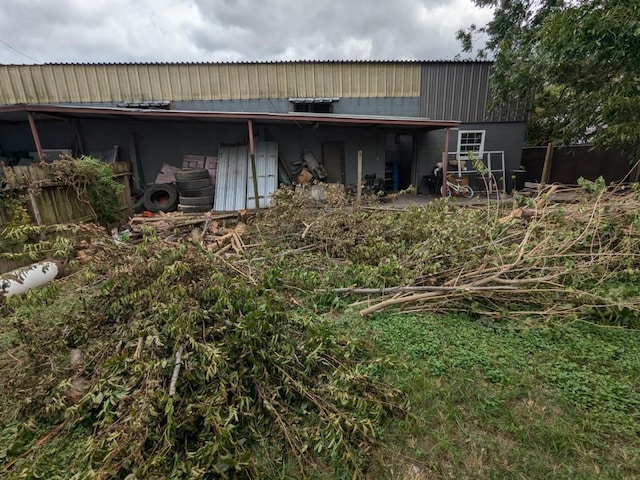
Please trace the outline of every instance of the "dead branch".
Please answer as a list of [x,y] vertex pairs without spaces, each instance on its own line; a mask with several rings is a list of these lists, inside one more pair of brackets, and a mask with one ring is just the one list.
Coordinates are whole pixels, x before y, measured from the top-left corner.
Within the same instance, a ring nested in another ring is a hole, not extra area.
[[180,346],[176,353],[175,358],[175,363],[173,372],[170,383],[169,390],[169,396],[174,396],[176,391],[176,385],[178,377],[180,372],[182,358],[183,348],[184,347]]
[[329,289],[317,289],[313,291],[316,293],[338,293],[361,294],[379,294],[383,295],[387,294],[396,293],[427,292],[448,292],[463,291],[468,292],[483,291],[506,290],[516,290],[516,287],[506,286],[478,287],[468,287],[460,286],[456,287],[440,286],[394,286],[396,287],[376,288],[360,288],[352,287]]

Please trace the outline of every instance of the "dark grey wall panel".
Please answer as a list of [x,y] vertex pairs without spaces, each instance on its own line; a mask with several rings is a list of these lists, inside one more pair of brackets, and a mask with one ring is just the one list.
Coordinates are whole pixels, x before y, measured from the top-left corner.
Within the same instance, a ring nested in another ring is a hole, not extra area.
[[334,103],[334,113],[341,114],[375,115],[382,116],[402,116],[411,117],[420,116],[420,97],[379,97],[377,98],[344,98],[339,101]]
[[279,144],[279,154],[289,164],[300,161],[304,153],[311,152],[318,161],[322,161],[322,142],[344,142],[345,180],[346,184],[355,184],[357,180],[357,150],[363,150],[363,174],[375,174],[383,179],[384,173],[384,132],[378,129],[326,127],[320,127],[314,131],[311,127],[269,126],[264,128],[266,140],[275,141]]
[[[387,116],[406,116],[411,117],[420,116],[420,97],[377,97],[373,98],[342,98],[334,103],[334,114],[349,114]],[[219,100],[183,101],[174,102],[172,107],[178,110],[237,112],[264,113],[287,113],[293,111],[293,104],[287,99],[247,99],[243,100]],[[79,103],[69,105],[90,107],[117,107],[116,103]]]
[[422,65],[421,86],[421,102],[420,109],[421,115],[436,120],[458,120],[466,123],[522,121],[524,117],[524,103],[517,101],[506,107],[489,110],[490,97],[489,80],[492,62],[451,62],[431,63],[427,62]]
[[291,103],[286,99],[248,99],[244,100],[207,100],[186,102],[174,102],[175,109],[180,110],[209,111],[236,112],[248,112],[253,113],[257,112],[282,113],[286,113],[292,110]]

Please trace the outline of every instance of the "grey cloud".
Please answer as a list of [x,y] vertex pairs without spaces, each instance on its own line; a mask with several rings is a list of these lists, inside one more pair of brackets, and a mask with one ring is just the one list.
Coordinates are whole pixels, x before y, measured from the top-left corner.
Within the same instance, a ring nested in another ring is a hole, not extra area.
[[[39,61],[48,62],[157,61],[294,60],[299,59],[428,59],[451,58],[460,51],[454,31],[471,23],[483,24],[490,14],[472,7],[470,0],[193,0],[3,0],[0,4],[0,39]],[[28,59],[0,43],[0,63],[29,63]]]

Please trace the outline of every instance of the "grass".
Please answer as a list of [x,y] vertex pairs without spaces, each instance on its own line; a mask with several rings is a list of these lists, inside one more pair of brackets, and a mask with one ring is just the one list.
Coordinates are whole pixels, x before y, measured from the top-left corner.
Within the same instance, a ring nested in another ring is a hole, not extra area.
[[337,321],[340,329],[375,338],[375,348],[397,365],[372,372],[407,392],[412,408],[408,421],[392,422],[387,427],[379,453],[380,465],[371,478],[541,478],[640,478],[640,338],[637,332],[576,323],[563,325],[550,323],[529,325],[475,321],[463,316],[420,315],[384,314],[368,319],[347,315]]

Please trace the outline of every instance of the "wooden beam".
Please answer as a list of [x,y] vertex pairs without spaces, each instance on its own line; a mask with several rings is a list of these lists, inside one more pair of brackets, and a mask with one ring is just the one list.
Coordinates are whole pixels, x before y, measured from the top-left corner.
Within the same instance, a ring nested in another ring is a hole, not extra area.
[[447,181],[448,173],[448,161],[450,133],[450,128],[445,128],[445,139],[443,155],[442,162],[442,175],[443,177],[441,189],[441,194],[443,198],[447,197],[448,189]]
[[250,154],[251,165],[253,181],[255,206],[256,210],[260,210],[259,201],[258,182],[257,175],[257,171],[255,155],[255,148],[253,134],[253,122],[249,118],[248,123]]
[[363,163],[363,154],[362,150],[358,150],[357,155],[357,173],[358,177],[357,186],[357,201],[360,202],[362,193],[362,185]]
[[81,132],[81,128],[80,121],[76,120],[75,124],[76,128],[76,134],[75,139],[77,143],[78,151],[82,156],[86,155],[87,152],[86,152]]
[[31,188],[28,189],[28,194],[29,202],[31,206],[34,219],[37,225],[41,225],[43,224],[41,215],[35,197],[34,190]]
[[544,162],[543,169],[540,181],[541,185],[543,186],[549,183],[553,156],[553,143],[549,141],[547,148]]
[[27,115],[28,119],[35,145],[40,161],[45,161],[45,156],[43,152],[41,144],[36,126],[33,116],[31,112],[27,111]]
[[141,189],[144,184],[144,180],[141,174],[141,167],[138,160],[134,133],[130,133],[128,136],[129,160],[131,165],[132,171],[132,181],[133,187],[137,189]]

